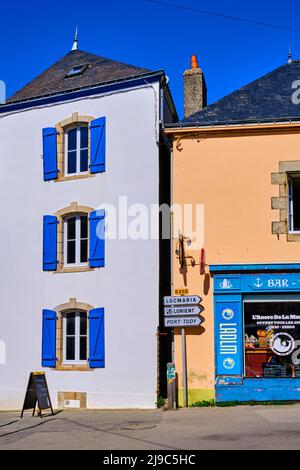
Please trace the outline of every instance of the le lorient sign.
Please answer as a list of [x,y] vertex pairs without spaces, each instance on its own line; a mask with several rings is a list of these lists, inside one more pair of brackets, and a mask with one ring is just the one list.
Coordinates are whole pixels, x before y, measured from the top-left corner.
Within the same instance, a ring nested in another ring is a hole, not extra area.
[[229,293],[241,291],[245,293],[248,292],[267,292],[274,291],[278,292],[291,291],[300,291],[300,273],[292,274],[284,273],[286,274],[272,274],[238,275],[218,275],[214,276],[214,289],[216,293]]

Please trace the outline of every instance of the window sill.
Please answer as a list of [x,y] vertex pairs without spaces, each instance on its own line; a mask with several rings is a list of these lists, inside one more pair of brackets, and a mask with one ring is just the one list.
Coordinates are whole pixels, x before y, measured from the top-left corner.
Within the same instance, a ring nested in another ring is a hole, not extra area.
[[84,365],[74,364],[75,365],[68,364],[70,365],[59,364],[61,365],[57,365],[53,370],[60,371],[92,371],[95,369],[91,368],[90,368],[88,364]]
[[91,268],[91,267],[87,265],[88,266],[78,266],[68,267],[62,266],[58,267],[56,271],[53,271],[54,274],[65,273],[85,272],[90,271],[94,271],[95,268]]
[[79,179],[92,178],[96,176],[95,174],[88,173],[72,175],[68,176],[62,175],[59,172],[58,178],[53,181],[57,183],[59,182],[66,181],[70,181]]
[[287,235],[287,241],[292,242],[299,242],[300,240],[300,232],[288,232]]

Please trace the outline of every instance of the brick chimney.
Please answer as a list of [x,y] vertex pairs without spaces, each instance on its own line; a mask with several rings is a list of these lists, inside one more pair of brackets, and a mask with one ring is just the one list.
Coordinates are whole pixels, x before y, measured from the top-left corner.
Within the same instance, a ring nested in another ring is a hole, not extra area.
[[191,55],[191,68],[185,71],[183,75],[184,77],[184,116],[185,118],[197,112],[206,107],[207,103],[207,90],[204,75],[202,71],[199,67],[197,57],[196,55]]

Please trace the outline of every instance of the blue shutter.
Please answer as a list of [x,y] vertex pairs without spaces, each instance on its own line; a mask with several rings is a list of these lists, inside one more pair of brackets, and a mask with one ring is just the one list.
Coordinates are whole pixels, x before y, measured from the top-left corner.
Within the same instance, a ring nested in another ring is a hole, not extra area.
[[57,268],[57,217],[50,215],[45,215],[43,218],[43,271],[55,271]]
[[104,316],[104,308],[97,308],[89,311],[89,364],[91,368],[105,368],[105,339]]
[[90,255],[89,259],[90,267],[105,267],[105,210],[99,210],[90,213],[90,249],[89,251]]
[[98,173],[105,172],[106,148],[106,117],[102,117],[91,121],[90,126],[91,149],[90,154],[90,169],[91,173]]
[[58,177],[57,152],[57,132],[56,128],[43,128],[43,165],[44,181],[47,181],[55,179]]
[[42,367],[56,367],[56,319],[57,319],[55,311],[43,309],[42,336]]

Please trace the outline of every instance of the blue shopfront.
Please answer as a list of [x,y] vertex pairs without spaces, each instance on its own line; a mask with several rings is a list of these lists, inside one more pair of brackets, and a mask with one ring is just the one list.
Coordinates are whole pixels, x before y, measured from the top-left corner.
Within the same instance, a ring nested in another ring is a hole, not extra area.
[[216,397],[217,401],[241,401],[300,400],[300,264],[270,265],[214,265],[209,267],[214,279],[215,344]]

